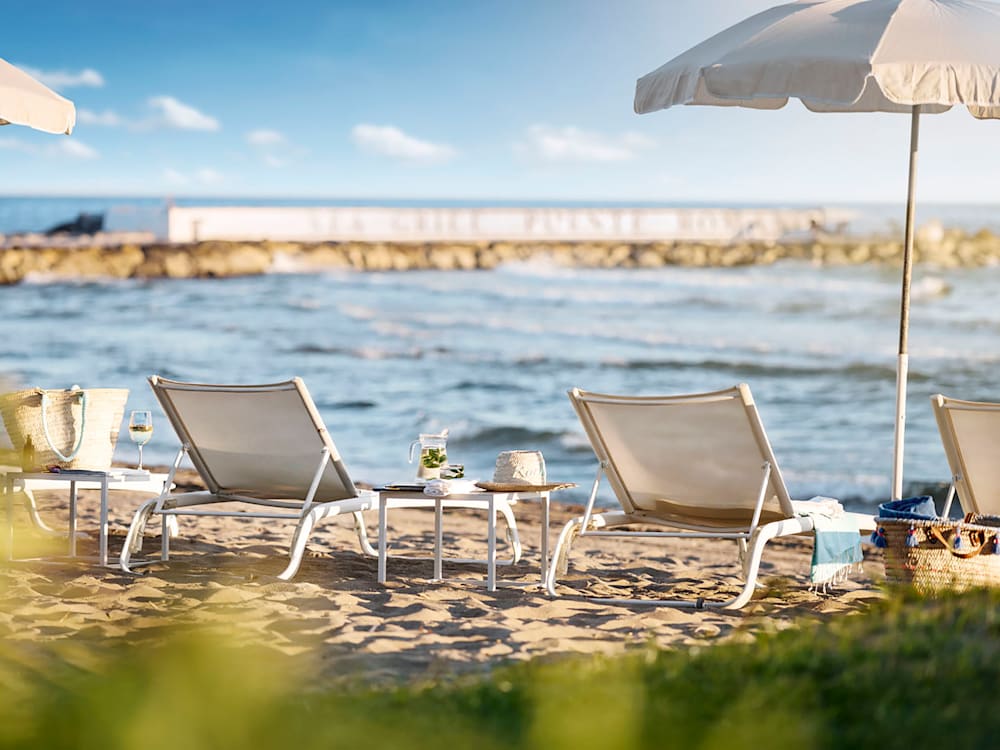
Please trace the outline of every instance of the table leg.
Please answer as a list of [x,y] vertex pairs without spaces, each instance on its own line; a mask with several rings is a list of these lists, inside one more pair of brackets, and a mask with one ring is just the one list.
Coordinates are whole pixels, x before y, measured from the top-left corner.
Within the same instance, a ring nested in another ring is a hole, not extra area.
[[7,542],[5,558],[8,562],[13,559],[13,503],[14,485],[13,480],[8,473],[5,478],[6,522],[7,526],[6,531]]
[[161,561],[168,561],[170,552],[170,532],[168,519],[172,519],[176,520],[176,516],[171,515],[161,514]]
[[29,515],[29,519],[34,526],[42,532],[54,536],[63,536],[60,532],[49,527],[40,517],[35,499],[32,491],[25,486],[22,490],[25,500],[26,507]]
[[548,535],[550,519],[550,494],[546,491],[542,496],[541,554],[541,583],[543,588],[548,577],[549,565],[549,540]]
[[443,505],[442,498],[436,496],[435,501],[435,537],[434,560],[434,568],[433,577],[435,581],[439,581],[443,580],[443,566],[442,561],[443,553],[442,549],[443,545]]
[[383,493],[379,493],[379,526],[377,579],[379,584],[385,584],[386,580],[387,546],[387,498]]
[[487,583],[488,591],[492,592],[496,591],[496,526],[495,495],[490,493],[488,504],[488,544],[487,575]]
[[78,497],[77,488],[77,483],[71,480],[70,485],[69,527],[69,557],[76,557],[77,508],[77,501]]
[[108,477],[106,473],[101,482],[100,517],[99,542],[99,563],[101,567],[106,567],[108,563]]

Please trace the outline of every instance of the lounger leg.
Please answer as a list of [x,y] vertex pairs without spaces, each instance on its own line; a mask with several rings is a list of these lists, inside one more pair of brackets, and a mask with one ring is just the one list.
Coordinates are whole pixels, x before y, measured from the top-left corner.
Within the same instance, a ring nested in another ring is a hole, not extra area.
[[[654,600],[589,598],[589,601],[627,605],[664,606],[691,608],[739,609],[749,602],[755,590],[763,550],[767,542],[778,536],[806,532],[810,530],[810,526],[800,526],[797,518],[795,523],[791,520],[773,522],[759,527],[749,543],[745,572],[745,580],[741,592],[734,598],[728,601],[682,600]],[[549,595],[554,597],[558,595],[555,590],[556,577],[561,567],[559,563],[561,557],[568,556],[568,550],[572,537],[582,524],[582,519],[573,519],[564,526],[554,551],[546,588]]]
[[941,517],[946,519],[949,517],[951,508],[956,494],[956,483],[953,481],[950,486],[942,512]]
[[551,558],[545,583],[546,592],[553,597],[559,596],[555,590],[556,577],[560,572],[564,572],[568,566],[568,557],[573,538],[582,526],[582,519],[576,517],[565,524],[559,536]]
[[298,572],[307,542],[318,517],[316,509],[308,513],[302,518],[297,526],[293,535],[289,553],[290,559],[288,567],[277,577],[282,580],[289,580]]
[[755,590],[759,568],[764,548],[767,542],[776,536],[780,528],[779,523],[760,526],[750,542],[744,568],[744,586],[740,594],[729,603],[717,604],[711,603],[707,605],[724,609],[740,609],[750,600]]
[[355,529],[359,540],[360,545],[364,554],[371,557],[377,557],[378,553],[376,549],[370,543],[364,518],[362,512],[353,513]]
[[145,527],[151,514],[157,505],[158,499],[154,498],[147,501],[138,508],[134,516],[125,538],[119,560],[122,571],[129,573],[133,572],[129,566],[131,555],[141,549],[141,542]]
[[23,489],[20,493],[24,495],[25,502],[25,506],[28,512],[31,523],[40,531],[49,535],[63,537],[62,533],[50,527],[44,522],[40,516],[34,496],[31,490]]
[[506,503],[502,503],[496,509],[503,515],[507,528],[506,537],[512,549],[512,563],[516,563],[521,559],[522,553],[522,549],[514,515],[510,506]]
[[488,550],[487,573],[487,585],[488,591],[492,592],[496,591],[496,525],[495,496],[491,492],[488,502]]

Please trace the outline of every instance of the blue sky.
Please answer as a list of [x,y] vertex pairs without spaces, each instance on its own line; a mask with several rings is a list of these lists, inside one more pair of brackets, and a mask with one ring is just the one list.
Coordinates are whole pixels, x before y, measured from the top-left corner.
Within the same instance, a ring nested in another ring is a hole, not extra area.
[[[902,201],[906,185],[908,117],[896,115],[815,115],[794,102],[779,112],[687,107],[638,117],[631,110],[635,79],[710,35],[774,3],[769,0],[422,0],[240,2],[179,0],[80,2],[53,1],[7,8],[0,57],[27,69],[78,105],[78,126],[69,139],[12,127],[0,129],[0,169],[6,174],[2,194],[298,197],[507,200],[819,202]],[[1000,122],[977,122],[963,110],[923,120],[919,199],[930,201],[1000,203]]]

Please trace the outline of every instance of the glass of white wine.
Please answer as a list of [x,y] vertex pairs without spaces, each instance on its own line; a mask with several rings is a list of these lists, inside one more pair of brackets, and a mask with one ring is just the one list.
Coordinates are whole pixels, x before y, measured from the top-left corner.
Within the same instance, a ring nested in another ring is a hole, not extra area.
[[150,411],[135,410],[130,412],[129,425],[129,437],[132,442],[137,444],[139,453],[139,460],[137,469],[142,471],[142,455],[143,447],[151,439],[153,431],[152,415]]

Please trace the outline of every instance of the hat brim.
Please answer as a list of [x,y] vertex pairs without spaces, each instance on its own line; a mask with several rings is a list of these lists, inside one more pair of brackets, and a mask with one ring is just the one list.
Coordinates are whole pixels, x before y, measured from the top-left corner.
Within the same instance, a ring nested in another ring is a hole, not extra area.
[[536,484],[510,483],[503,483],[483,481],[475,483],[477,487],[488,491],[497,492],[538,492],[551,491],[576,487],[576,483],[558,483]]

